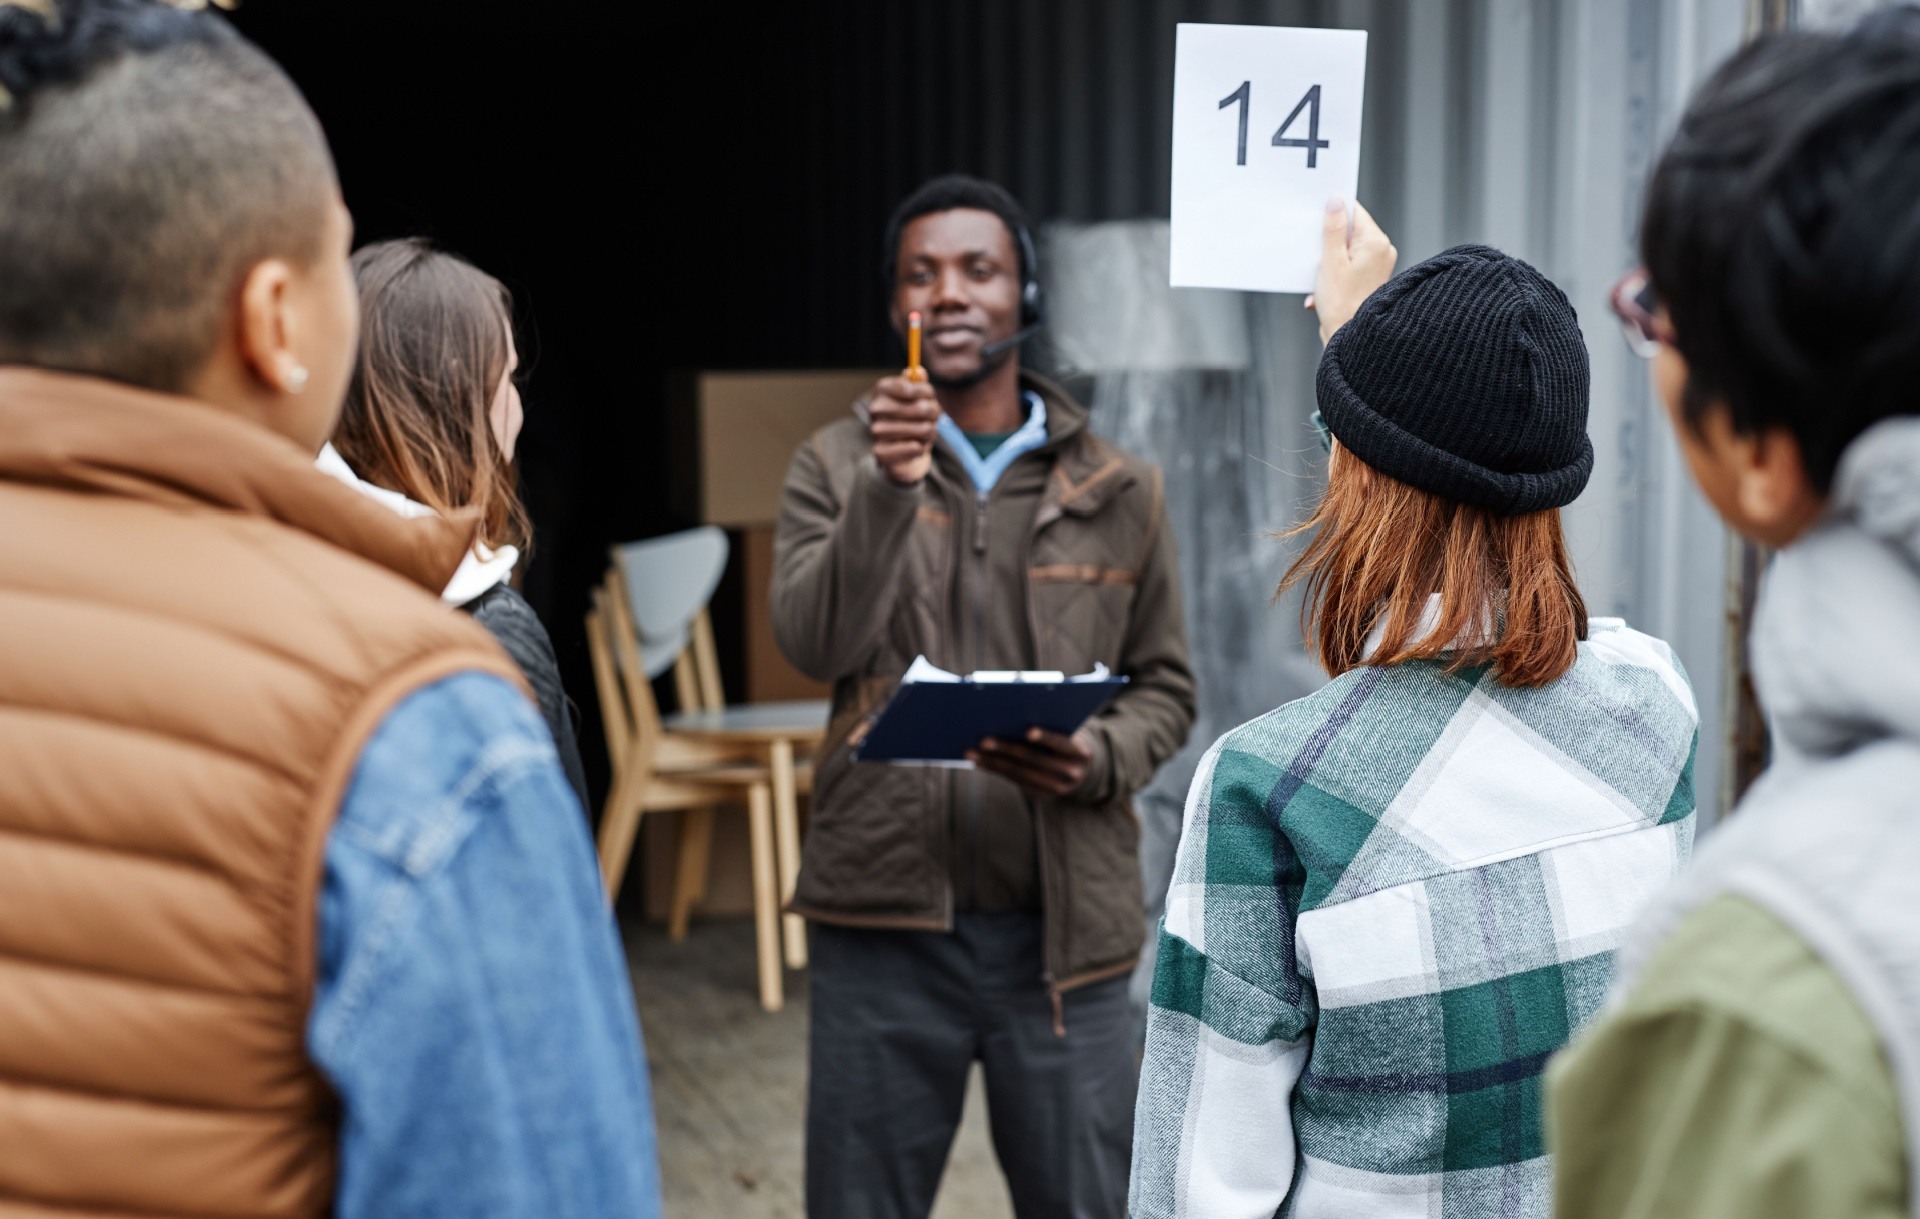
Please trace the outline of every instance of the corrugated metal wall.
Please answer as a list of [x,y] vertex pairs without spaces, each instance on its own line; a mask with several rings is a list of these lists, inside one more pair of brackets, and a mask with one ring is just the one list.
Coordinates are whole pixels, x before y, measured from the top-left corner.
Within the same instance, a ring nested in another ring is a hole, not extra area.
[[[833,351],[856,326],[867,358],[892,359],[891,341],[879,321],[876,237],[888,209],[911,184],[940,170],[964,169],[1004,181],[1041,220],[1093,221],[1166,215],[1173,33],[1176,21],[1325,25],[1370,30],[1362,196],[1401,246],[1403,266],[1460,241],[1487,241],[1532,261],[1564,287],[1582,315],[1593,357],[1594,482],[1568,515],[1578,567],[1595,612],[1619,614],[1674,643],[1693,676],[1705,717],[1698,779],[1710,812],[1720,789],[1727,539],[1690,487],[1650,395],[1644,367],[1627,353],[1605,308],[1604,292],[1631,263],[1642,180],[1688,90],[1744,33],[1745,0],[965,0],[940,7],[857,2],[809,8],[794,30],[794,54],[805,57],[809,85],[795,101],[790,138],[807,142],[811,216],[794,219],[796,238],[809,242],[819,299],[806,313],[812,347]],[[1295,363],[1269,403],[1287,426],[1310,410],[1311,361],[1284,315],[1268,338]],[[1195,645],[1205,646],[1207,623],[1194,623]]]

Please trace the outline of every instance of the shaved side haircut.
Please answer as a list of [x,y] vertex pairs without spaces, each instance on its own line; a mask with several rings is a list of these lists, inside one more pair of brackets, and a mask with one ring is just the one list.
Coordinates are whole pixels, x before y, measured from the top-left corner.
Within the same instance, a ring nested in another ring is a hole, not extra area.
[[0,361],[100,376],[166,392],[178,392],[212,355],[230,306],[250,268],[271,257],[309,266],[319,254],[328,208],[338,189],[331,156],[317,120],[294,85],[270,59],[211,10],[157,0],[0,0]]

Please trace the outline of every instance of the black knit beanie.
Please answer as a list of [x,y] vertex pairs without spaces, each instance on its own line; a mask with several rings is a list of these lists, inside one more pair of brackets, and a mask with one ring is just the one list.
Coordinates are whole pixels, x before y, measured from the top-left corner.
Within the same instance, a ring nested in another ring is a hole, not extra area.
[[1533,267],[1488,246],[1462,244],[1404,271],[1371,295],[1330,340],[1319,363],[1316,398],[1326,426],[1344,447],[1374,469],[1429,493],[1508,516],[1564,507],[1579,495],[1590,476],[1594,452],[1586,431],[1589,391],[1589,358],[1573,308],[1563,293]]

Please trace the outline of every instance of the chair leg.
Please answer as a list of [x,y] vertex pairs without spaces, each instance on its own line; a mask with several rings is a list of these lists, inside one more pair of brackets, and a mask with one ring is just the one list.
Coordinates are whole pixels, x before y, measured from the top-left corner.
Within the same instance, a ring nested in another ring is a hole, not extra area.
[[642,812],[642,795],[637,784],[630,782],[628,771],[617,778],[604,810],[599,834],[598,851],[603,880],[610,901],[617,897],[629,864]]
[[784,1002],[779,923],[779,903],[770,791],[766,783],[755,783],[748,789],[748,809],[754,896],[755,931],[760,998],[763,1009],[769,1012],[779,1011]]
[[710,862],[714,809],[702,807],[685,810],[681,815],[669,917],[669,933],[672,940],[679,941],[686,937],[692,907],[705,896]]
[[[781,903],[783,908],[793,897],[799,869],[800,841],[797,792],[792,744],[783,738],[770,743],[769,762]],[[793,969],[805,969],[807,962],[807,946],[804,920],[799,915],[783,914],[781,919],[785,965]]]

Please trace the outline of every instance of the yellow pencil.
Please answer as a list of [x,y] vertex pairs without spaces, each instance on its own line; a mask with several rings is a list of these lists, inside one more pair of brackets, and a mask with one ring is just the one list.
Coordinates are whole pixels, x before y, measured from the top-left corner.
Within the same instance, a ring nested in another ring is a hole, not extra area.
[[905,375],[909,381],[919,382],[927,380],[925,371],[921,364],[922,328],[921,315],[917,310],[908,313],[908,365]]

